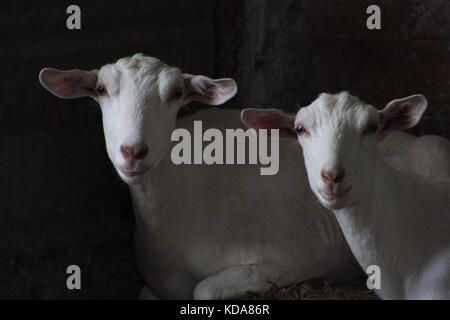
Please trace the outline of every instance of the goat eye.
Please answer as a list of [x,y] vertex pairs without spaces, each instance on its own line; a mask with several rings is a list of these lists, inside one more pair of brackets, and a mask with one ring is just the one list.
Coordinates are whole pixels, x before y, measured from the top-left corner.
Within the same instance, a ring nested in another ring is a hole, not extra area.
[[183,90],[179,89],[177,89],[174,93],[174,98],[179,99],[183,96]]
[[301,135],[305,133],[306,132],[305,128],[301,125],[299,125],[296,127],[296,131],[298,135]]
[[364,134],[375,134],[378,130],[378,125],[376,124],[372,124],[370,125],[369,125],[367,129],[364,132]]
[[103,85],[99,85],[96,87],[96,91],[98,95],[104,95],[106,93],[106,89]]

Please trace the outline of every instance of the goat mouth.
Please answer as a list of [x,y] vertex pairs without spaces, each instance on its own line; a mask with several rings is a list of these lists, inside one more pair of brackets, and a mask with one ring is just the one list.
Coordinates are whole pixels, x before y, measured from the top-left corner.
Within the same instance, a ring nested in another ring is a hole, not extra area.
[[337,200],[341,198],[347,193],[350,191],[351,187],[351,186],[340,193],[336,193],[319,190],[319,192],[322,198],[327,201],[332,201]]
[[127,169],[118,167],[118,170],[124,175],[130,178],[134,178],[142,176],[149,170],[148,168],[146,169],[135,170],[131,169]]

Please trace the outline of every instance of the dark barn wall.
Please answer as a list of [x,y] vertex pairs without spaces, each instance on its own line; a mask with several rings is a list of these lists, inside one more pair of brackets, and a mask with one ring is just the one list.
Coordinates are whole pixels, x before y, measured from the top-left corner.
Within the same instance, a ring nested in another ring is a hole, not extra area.
[[[124,56],[139,52],[158,57],[170,64],[177,65],[187,72],[212,75],[214,64],[214,1],[209,0],[122,1],[75,2],[81,7],[82,31],[71,31],[66,28],[66,8],[72,1],[24,1],[4,2],[0,6],[0,32],[2,41],[0,55],[2,61],[0,109],[0,298],[136,298],[141,285],[141,279],[135,265],[133,243],[133,215],[127,188],[116,175],[105,152],[100,110],[94,101],[87,98],[74,100],[60,100],[42,88],[38,82],[38,73],[42,67],[93,69]],[[82,291],[70,291],[66,289],[66,267],[73,263],[82,268]]]
[[[135,298],[142,283],[135,266],[133,243],[133,216],[127,187],[117,177],[105,152],[100,110],[90,99],[61,100],[51,95],[38,84],[37,75],[42,66],[93,69],[124,56],[139,52],[159,57],[187,72],[211,75],[214,69],[217,76],[237,78],[240,94],[226,106],[235,108],[277,106],[294,113],[298,106],[309,104],[320,92],[348,90],[380,108],[391,99],[422,91],[429,98],[430,106],[421,125],[414,132],[418,134],[433,133],[449,137],[450,97],[450,2],[446,0],[393,0],[389,1],[349,0],[164,0],[75,2],[82,8],[82,31],[68,31],[65,26],[69,1],[18,1],[0,4],[0,57],[3,62],[0,83],[0,298]],[[368,31],[365,27],[366,9],[369,4],[378,4],[382,9],[382,31]],[[66,290],[66,266],[77,263],[82,269],[82,291]]]
[[[322,92],[336,92],[347,90],[379,108],[383,108],[390,100],[418,93],[424,93],[429,101],[429,108],[419,126],[411,131],[417,134],[437,134],[450,138],[450,0],[361,0],[314,0],[217,0],[216,17],[216,70],[219,76],[231,76],[237,79],[239,86],[238,97],[233,101],[236,108],[244,106],[259,107],[278,107],[291,112],[297,111],[298,107],[308,105]],[[382,30],[369,31],[366,27],[366,8],[373,3],[379,5],[382,11]]]

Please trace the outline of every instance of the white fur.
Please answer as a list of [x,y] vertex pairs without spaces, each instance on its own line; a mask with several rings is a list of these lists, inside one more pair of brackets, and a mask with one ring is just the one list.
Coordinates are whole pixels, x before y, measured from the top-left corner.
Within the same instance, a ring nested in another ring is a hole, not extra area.
[[[201,111],[177,121],[176,116],[180,107],[193,99],[205,102],[214,97],[213,104],[223,103],[237,92],[229,79],[214,80],[182,74],[179,69],[170,67],[154,58],[136,55],[99,69],[97,82],[106,85],[109,96],[91,96],[99,102],[102,110],[106,144],[109,157],[123,180],[130,185],[136,221],[136,261],[147,285],[140,294],[142,298],[218,299],[242,297],[249,291],[258,292],[268,287],[267,280],[275,280],[287,269],[287,273],[278,284],[282,286],[317,277],[342,280],[357,277],[360,272],[335,219],[317,201],[307,186],[305,168],[298,159],[302,156],[295,143],[287,141],[280,144],[280,170],[277,176],[259,176],[259,166],[239,165],[174,165],[170,158],[170,133],[176,128],[186,128],[192,132],[193,120],[203,120],[203,129],[212,128],[224,129],[242,127],[238,111],[213,108]],[[122,145],[148,144],[148,155],[130,166],[119,152]],[[45,68],[41,73],[41,83],[53,92],[52,78],[55,71],[47,72]],[[185,94],[181,99],[168,100],[171,90],[176,87],[184,88]],[[136,172],[149,170],[132,178],[119,169],[125,165]],[[80,95],[78,90],[73,94],[67,94],[68,98]],[[195,95],[186,94],[190,85]],[[68,90],[57,94],[64,97]],[[210,93],[211,85],[216,91]]]
[[446,139],[442,137],[431,135],[427,135],[418,137],[400,131],[392,133],[379,143],[380,152],[390,165],[399,170],[416,174],[428,178],[450,178],[450,142]]
[[[424,138],[413,147],[405,150],[412,157],[409,169],[413,172],[425,169],[425,173],[421,175],[409,174],[405,168],[399,170],[388,164],[376,147],[380,132],[363,134],[368,124],[380,124],[382,115],[375,108],[344,92],[337,95],[323,94],[309,106],[299,110],[295,122],[307,129],[307,133],[299,135],[298,139],[302,147],[311,188],[325,207],[333,210],[352,250],[360,265],[365,269],[370,265],[378,265],[381,269],[381,289],[376,291],[383,299],[450,299],[450,181],[448,177],[448,141],[441,138]],[[337,168],[346,170],[343,179],[329,190],[321,177],[321,170],[336,172]],[[423,110],[411,115],[411,122],[417,122]],[[324,191],[337,195],[336,199],[327,200]],[[404,143],[409,138],[402,136],[395,143]],[[422,99],[417,95],[404,100]],[[393,166],[402,167],[401,163],[394,161]],[[415,157],[422,157],[414,165]],[[433,154],[437,156],[438,160],[435,164]],[[434,152],[427,155],[421,152]]]

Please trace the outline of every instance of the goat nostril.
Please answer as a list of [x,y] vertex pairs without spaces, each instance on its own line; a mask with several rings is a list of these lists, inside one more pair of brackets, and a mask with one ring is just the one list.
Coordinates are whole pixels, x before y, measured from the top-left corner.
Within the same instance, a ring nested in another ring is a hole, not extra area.
[[123,145],[120,149],[123,156],[126,160],[134,159],[136,160],[143,159],[148,153],[148,147],[145,145],[138,147]]
[[125,159],[129,159],[133,157],[133,152],[134,154],[133,148],[129,146],[121,146],[120,150],[121,150],[122,155]]
[[324,183],[329,184],[331,184],[333,181],[329,173],[329,172],[322,170],[321,173],[321,177]]
[[329,184],[338,183],[342,182],[343,178],[344,178],[345,172],[343,169],[339,169],[337,170],[328,171],[322,170],[321,173],[321,177],[324,183]]
[[336,173],[333,180],[334,182],[338,183],[342,182],[343,178],[344,178],[345,172],[343,169],[339,169]]
[[143,159],[148,153],[148,147],[145,145],[144,145],[135,152],[133,157],[136,159]]

